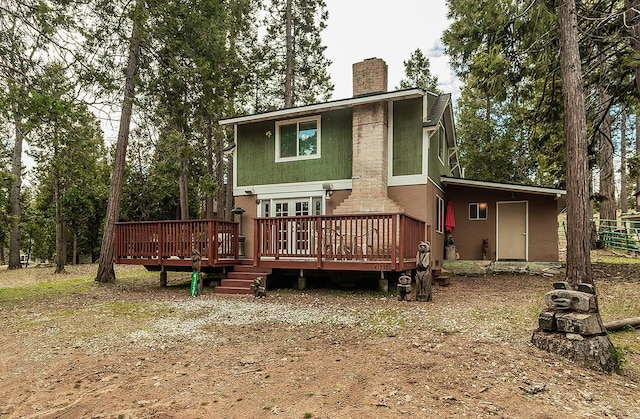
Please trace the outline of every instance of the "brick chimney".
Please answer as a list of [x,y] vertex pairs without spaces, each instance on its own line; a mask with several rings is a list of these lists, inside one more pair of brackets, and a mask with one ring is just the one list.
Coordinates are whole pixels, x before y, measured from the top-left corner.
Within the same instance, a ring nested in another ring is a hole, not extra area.
[[[354,106],[353,111],[353,132],[352,193],[335,209],[334,214],[342,214],[372,212],[405,212],[395,201],[388,197],[387,190],[388,168],[388,108],[386,102],[381,101],[368,104]],[[372,58],[353,64],[353,92],[354,96],[386,92],[388,78],[387,65],[382,59]]]

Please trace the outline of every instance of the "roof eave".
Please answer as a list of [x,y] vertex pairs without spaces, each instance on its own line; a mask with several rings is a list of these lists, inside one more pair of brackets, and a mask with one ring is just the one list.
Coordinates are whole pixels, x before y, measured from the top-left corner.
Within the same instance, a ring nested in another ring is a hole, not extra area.
[[446,185],[451,184],[449,185],[472,187],[518,192],[523,192],[535,194],[548,195],[555,196],[559,198],[566,195],[566,190],[551,188],[534,186],[500,183],[496,182],[482,181],[459,178],[454,178],[443,176],[441,178],[441,182]]
[[245,124],[285,118],[293,118],[305,115],[316,113],[348,108],[354,106],[383,101],[391,101],[415,98],[424,96],[426,93],[420,88],[411,89],[388,92],[378,93],[370,95],[360,96],[344,99],[292,108],[283,109],[256,114],[224,119],[219,121],[219,125]]

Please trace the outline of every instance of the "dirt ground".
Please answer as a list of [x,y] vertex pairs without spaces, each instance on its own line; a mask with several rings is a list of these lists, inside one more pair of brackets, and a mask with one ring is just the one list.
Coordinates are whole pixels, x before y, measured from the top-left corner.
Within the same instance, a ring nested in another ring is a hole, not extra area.
[[[626,364],[620,373],[605,374],[579,368],[561,357],[538,350],[529,341],[553,278],[533,275],[505,275],[478,277],[453,277],[450,287],[434,287],[433,303],[398,302],[392,293],[328,290],[270,290],[266,298],[215,295],[208,287],[202,297],[188,297],[187,274],[172,275],[168,288],[159,288],[157,275],[135,268],[119,267],[117,284],[95,285],[92,280],[96,266],[72,267],[70,275],[52,276],[50,268],[31,268],[30,275],[0,270],[0,317],[2,322],[0,364],[0,418],[348,418],[453,417],[564,418],[601,417],[640,418],[640,334],[638,329],[610,335],[616,345],[625,349]],[[603,319],[640,316],[640,265],[594,265]]]

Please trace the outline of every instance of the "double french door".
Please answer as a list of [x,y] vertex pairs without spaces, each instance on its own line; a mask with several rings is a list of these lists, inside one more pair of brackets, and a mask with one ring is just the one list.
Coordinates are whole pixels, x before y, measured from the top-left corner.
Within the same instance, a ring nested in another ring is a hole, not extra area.
[[263,214],[268,217],[273,217],[282,218],[276,224],[276,228],[272,231],[273,237],[277,242],[278,253],[282,254],[299,255],[309,255],[315,253],[317,234],[317,228],[315,220],[309,216],[322,214],[322,198],[318,197],[310,197],[306,198],[273,199],[263,203]]

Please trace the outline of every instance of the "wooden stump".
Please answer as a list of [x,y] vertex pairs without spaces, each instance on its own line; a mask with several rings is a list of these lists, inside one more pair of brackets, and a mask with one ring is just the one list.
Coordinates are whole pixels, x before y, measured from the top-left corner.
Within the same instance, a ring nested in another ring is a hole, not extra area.
[[581,367],[588,368],[595,370],[608,372],[613,371],[615,366],[612,357],[612,352],[613,346],[608,335],[598,335],[585,337],[578,334],[551,333],[540,330],[533,331],[532,343],[537,347],[546,351],[560,355],[571,360]]

